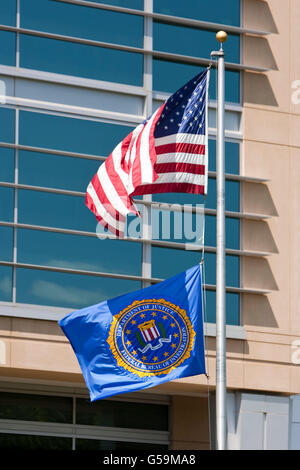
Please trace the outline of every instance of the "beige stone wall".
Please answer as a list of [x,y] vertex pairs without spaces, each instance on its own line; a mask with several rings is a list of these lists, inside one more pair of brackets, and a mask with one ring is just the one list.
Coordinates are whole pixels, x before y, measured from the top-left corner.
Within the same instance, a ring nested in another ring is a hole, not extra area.
[[170,426],[171,432],[171,450],[210,450],[209,422],[209,417],[208,402],[207,398],[197,397],[191,397],[175,396],[172,397],[171,406]]
[[242,171],[244,175],[268,178],[267,184],[242,184],[242,205],[245,212],[261,213],[272,216],[268,221],[244,221],[242,229],[242,249],[260,250],[272,253],[268,258],[243,258],[242,286],[272,290],[267,296],[244,295],[242,303],[243,323],[247,331],[244,356],[244,383],[246,387],[290,393],[300,393],[300,365],[292,365],[292,342],[300,337],[300,301],[299,253],[300,165],[300,104],[296,105],[292,103],[292,83],[300,77],[300,62],[298,48],[298,34],[300,30],[300,2],[296,0],[270,0],[266,1],[244,0],[244,27],[273,32],[264,38],[249,37],[244,40],[244,63],[253,65],[268,66],[274,70],[261,74],[245,72],[243,79],[243,130]]

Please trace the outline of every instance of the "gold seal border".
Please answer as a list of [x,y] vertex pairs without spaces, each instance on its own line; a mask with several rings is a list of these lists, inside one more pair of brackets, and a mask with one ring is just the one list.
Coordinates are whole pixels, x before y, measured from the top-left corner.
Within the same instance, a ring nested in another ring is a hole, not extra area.
[[[130,305],[123,309],[121,312],[114,316],[112,322],[107,340],[113,355],[117,362],[117,365],[141,377],[150,377],[158,375],[164,375],[169,373],[183,363],[187,359],[190,357],[194,344],[196,334],[189,318],[185,310],[163,299],[145,299],[141,301],[135,301]],[[140,371],[129,365],[122,357],[117,350],[114,340],[114,334],[120,318],[128,311],[137,306],[148,303],[161,303],[173,309],[182,317],[186,324],[190,336],[189,343],[184,355],[174,364],[162,371]]]

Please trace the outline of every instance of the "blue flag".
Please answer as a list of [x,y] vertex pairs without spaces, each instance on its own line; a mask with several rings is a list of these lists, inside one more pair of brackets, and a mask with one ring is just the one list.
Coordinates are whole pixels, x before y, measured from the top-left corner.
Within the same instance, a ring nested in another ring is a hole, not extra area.
[[73,312],[60,320],[59,324],[70,342],[79,362],[92,401],[123,393],[131,392],[155,386],[176,379],[205,373],[201,272],[200,264],[171,278],[149,287]]

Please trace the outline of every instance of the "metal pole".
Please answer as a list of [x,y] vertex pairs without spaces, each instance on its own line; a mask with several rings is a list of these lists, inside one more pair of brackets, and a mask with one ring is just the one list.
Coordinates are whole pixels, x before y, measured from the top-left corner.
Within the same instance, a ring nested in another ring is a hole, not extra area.
[[226,41],[227,35],[224,31],[217,32],[217,38],[220,43],[220,50],[217,52],[212,52],[211,55],[217,57],[218,64],[217,65],[218,84],[217,103],[217,166],[216,170],[217,178],[217,251],[216,271],[216,446],[217,450],[225,450],[227,442],[226,409],[226,293],[225,270],[225,166],[224,123],[225,85],[225,74],[224,53],[222,43]]

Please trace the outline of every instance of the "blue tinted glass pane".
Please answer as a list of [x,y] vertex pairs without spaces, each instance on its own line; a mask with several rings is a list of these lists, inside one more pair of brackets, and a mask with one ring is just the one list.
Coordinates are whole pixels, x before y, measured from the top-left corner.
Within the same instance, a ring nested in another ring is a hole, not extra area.
[[[240,72],[232,70],[226,70],[225,75],[225,98],[226,102],[240,103]],[[216,69],[211,69],[210,77],[209,94],[209,98],[215,100],[217,95],[216,90],[217,90],[216,79]]]
[[[226,292],[226,324],[231,325],[240,325],[240,294]],[[206,306],[204,314],[204,320],[210,323],[216,323],[216,292],[214,291],[206,290]]]
[[90,0],[91,2],[100,4],[102,3],[110,5],[118,6],[135,9],[142,10],[143,10],[144,6],[144,0],[96,0]]
[[202,257],[202,253],[198,251],[198,252],[195,251],[191,252],[183,250],[176,250],[167,248],[163,248],[152,246],[152,277],[157,278],[165,279],[172,276],[177,274],[195,265],[200,262]]
[[240,249],[240,219],[236,218],[226,218],[226,228],[225,226],[226,231],[225,235],[226,239],[226,248],[233,249]]
[[225,195],[226,201],[226,210],[235,212],[239,212],[240,208],[240,182],[238,181],[234,181],[226,180],[225,186],[226,196]]
[[0,5],[0,15],[1,21],[0,19],[1,24],[9,25],[14,26],[16,25],[16,0],[1,0]]
[[78,76],[92,79],[109,81],[133,85],[142,86],[143,82],[143,55],[134,53],[100,47],[81,44],[20,34],[20,57],[21,67],[57,73],[67,75]]
[[193,206],[187,205],[180,210],[171,210],[173,211],[158,209],[152,209],[151,214],[152,238],[154,240],[162,240],[180,243],[185,243],[194,244],[196,250],[197,248],[196,243],[199,249],[203,234],[204,222],[204,213],[193,213],[189,211]]
[[143,47],[143,17],[114,12],[93,8],[84,8],[80,5],[75,5],[62,3],[51,0],[21,0],[21,26],[25,28],[58,34],[111,43],[115,43],[139,47]]
[[[240,261],[238,256],[226,255],[226,286],[236,287],[240,287]],[[207,284],[216,285],[216,253],[205,253],[205,280]]]
[[[80,191],[85,192],[87,185],[99,168],[101,161],[61,156],[35,152],[19,151],[19,182],[22,184],[28,184],[32,185]],[[1,159],[1,151],[0,154]]]
[[238,0],[213,0],[208,1],[206,0],[189,0],[188,2],[184,2],[181,0],[154,0],[154,11],[158,13],[174,16],[184,17],[211,22],[220,23],[229,25],[240,26],[240,1]]
[[47,232],[31,230],[20,230],[18,232],[18,261],[30,264],[46,265],[71,269],[77,269],[90,271],[107,272],[123,274],[141,275],[141,244],[116,240],[100,240],[96,238]]
[[23,190],[19,190],[18,193],[19,222],[29,224],[72,229],[95,232],[97,221],[94,215],[85,205],[84,197],[71,196],[35,191]]
[[[232,218],[226,217],[225,221],[226,231],[226,248],[233,249],[240,249],[240,220],[237,218]],[[216,216],[206,215],[205,218],[205,246],[216,246]]]
[[11,182],[14,180],[14,150],[1,147],[0,148],[0,181],[4,181]]
[[13,221],[14,203],[14,190],[11,188],[0,187],[0,220],[5,221],[9,221],[9,222]]
[[[202,252],[169,249],[169,248],[152,247],[152,276],[158,278],[168,278],[200,262],[202,256]],[[239,257],[228,255],[226,257],[226,286],[239,287],[240,283]],[[205,253],[205,282],[212,285],[216,284],[216,253]]]
[[104,156],[109,155],[117,144],[122,140],[131,132],[132,128],[127,126],[122,126],[87,120],[83,120],[39,113],[20,111],[20,143],[24,145],[61,150],[80,153]]
[[13,143],[14,143],[15,137],[14,128],[15,130],[15,113],[14,109],[4,108],[0,106],[0,141],[4,142]]
[[81,308],[98,303],[107,299],[133,291],[141,288],[140,282],[125,280],[80,275],[19,268],[17,271],[17,302],[24,303],[62,307],[74,309]]
[[3,65],[15,66],[16,52],[16,37],[15,33],[6,31],[0,31],[0,64]]
[[3,261],[12,261],[13,251],[13,228],[9,227],[0,227],[0,259]]
[[[225,172],[229,174],[239,174],[239,144],[232,142],[225,142]],[[216,171],[216,141],[211,139],[209,141],[209,159],[208,157],[209,165],[209,171]]]
[[49,450],[53,451],[58,450],[71,450],[72,446],[72,438],[63,438],[59,437],[47,436],[24,434],[17,434],[1,433],[0,445],[0,449],[7,449],[20,451],[24,450],[29,451],[37,450],[44,451]]
[[12,300],[12,268],[4,266],[0,266],[0,301],[4,301],[9,302]]
[[[216,208],[216,178],[208,178],[208,187],[206,201],[202,195],[174,193],[167,193],[157,194],[153,195],[153,201],[166,202],[172,204],[204,204],[204,201],[206,207],[212,209]],[[225,187],[226,195],[225,193],[226,201],[226,210],[230,211],[234,211],[238,212],[240,207],[240,184],[238,181],[234,181],[226,180]]]
[[232,325],[240,325],[240,294],[234,293],[227,293],[226,296],[226,323]]
[[[153,49],[155,50],[196,57],[209,58],[210,51],[215,49],[216,45],[216,35],[215,31],[201,30],[184,26],[172,25],[158,22],[154,22],[153,27],[153,36],[154,40]],[[226,61],[238,63],[240,62],[240,39],[238,35],[228,34],[228,43],[226,41],[226,46],[228,45],[228,55],[226,50]]]
[[237,256],[233,256],[227,255],[226,258],[226,285],[234,287],[239,287],[240,285],[240,258]]
[[[239,212],[240,204],[240,181],[234,181],[226,180],[225,185],[226,210],[231,211]],[[216,208],[216,179],[212,178],[208,178],[208,186],[206,203],[206,207],[214,209]]]
[[[180,88],[183,84],[187,82],[194,76],[201,72],[204,68],[195,65],[171,62],[165,61],[166,60],[153,59],[153,89],[157,91],[173,93]],[[236,71],[227,70],[225,74],[225,98],[227,102],[240,102],[240,73]],[[210,75],[209,98],[212,99],[216,99],[216,73],[213,68]]]

